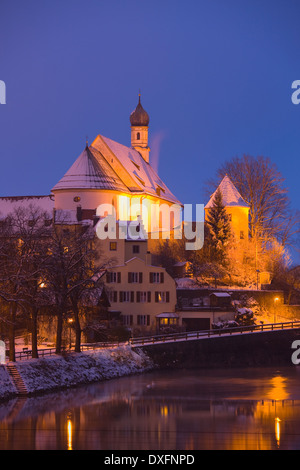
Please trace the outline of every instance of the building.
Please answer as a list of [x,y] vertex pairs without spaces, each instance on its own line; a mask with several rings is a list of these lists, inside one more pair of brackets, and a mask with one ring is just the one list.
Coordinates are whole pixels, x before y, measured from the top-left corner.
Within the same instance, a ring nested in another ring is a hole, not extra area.
[[74,221],[114,215],[116,219],[124,221],[142,219],[147,233],[158,232],[163,229],[158,206],[178,207],[178,211],[171,212],[171,227],[178,225],[180,216],[181,204],[155,172],[150,163],[150,149],[148,145],[148,136],[149,116],[142,106],[139,95],[139,101],[137,106],[130,116],[131,132],[131,146],[128,147],[101,135],[97,136],[91,144],[87,145],[71,167],[52,189],[54,197],[54,207],[58,217],[72,217]]
[[149,258],[143,259],[139,257],[134,257],[120,265],[114,266],[108,269],[106,275],[106,283],[110,304],[109,312],[120,312],[123,325],[139,333],[150,331],[154,333],[167,326],[178,326],[178,316],[176,313],[176,289],[175,282],[169,274],[162,267],[154,266],[149,263]]
[[215,192],[213,193],[205,207],[205,211],[206,219],[209,211],[213,204],[215,195],[218,189],[221,191],[223,202],[231,224],[231,228],[236,240],[242,243],[247,241],[249,237],[249,213],[250,207],[248,203],[244,200],[239,192],[228,176],[229,175],[225,175]]

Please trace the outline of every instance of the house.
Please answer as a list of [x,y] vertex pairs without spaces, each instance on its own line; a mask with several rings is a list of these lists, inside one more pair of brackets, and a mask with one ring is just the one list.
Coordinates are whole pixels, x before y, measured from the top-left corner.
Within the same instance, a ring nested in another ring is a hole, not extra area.
[[110,305],[109,311],[114,312],[119,312],[124,326],[125,326],[136,332],[141,333],[150,331],[154,333],[166,326],[177,326],[179,317],[176,313],[176,289],[175,282],[165,269],[161,267],[151,265],[148,258],[134,257],[126,261],[121,265],[115,265],[108,269],[106,275],[106,287],[108,292]]
[[231,295],[228,293],[214,292],[207,288],[200,289],[194,288],[177,288],[177,313],[179,317],[179,325],[187,331],[210,330],[213,324],[221,320],[234,320],[234,310],[231,304]]

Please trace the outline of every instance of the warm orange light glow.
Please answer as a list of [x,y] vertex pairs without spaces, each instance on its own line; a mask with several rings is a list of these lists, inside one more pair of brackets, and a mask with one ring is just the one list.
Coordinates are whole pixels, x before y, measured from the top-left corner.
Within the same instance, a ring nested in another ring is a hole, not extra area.
[[67,432],[68,446],[68,450],[72,450],[72,422],[70,418],[69,418],[67,422]]
[[275,419],[275,433],[277,445],[279,448],[280,442],[280,421],[281,421],[277,416]]
[[270,384],[273,385],[268,394],[268,398],[272,400],[278,401],[281,400],[285,400],[289,398],[289,395],[286,388],[286,378],[279,376],[275,376],[270,380]]

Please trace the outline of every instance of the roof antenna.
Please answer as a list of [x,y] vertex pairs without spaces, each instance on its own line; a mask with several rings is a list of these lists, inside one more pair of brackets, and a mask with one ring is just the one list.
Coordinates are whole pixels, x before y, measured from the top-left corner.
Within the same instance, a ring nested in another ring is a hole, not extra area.
[[141,91],[141,89],[139,89],[139,102],[140,104]]

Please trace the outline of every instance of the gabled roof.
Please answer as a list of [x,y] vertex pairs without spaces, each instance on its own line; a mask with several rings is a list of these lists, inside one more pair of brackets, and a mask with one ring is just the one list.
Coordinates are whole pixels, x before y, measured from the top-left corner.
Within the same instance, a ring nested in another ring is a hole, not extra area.
[[132,148],[123,145],[103,136],[98,135],[92,144],[92,147],[100,151],[103,156],[111,165],[118,175],[123,181],[131,192],[141,192],[158,197],[158,194],[160,198],[174,203],[181,204],[159,177],[153,169],[150,164],[146,162],[138,151]]
[[226,175],[221,182],[217,189],[212,195],[209,201],[205,207],[205,209],[212,208],[215,195],[218,189],[221,191],[223,199],[223,203],[225,207],[235,206],[240,207],[249,207],[249,205],[243,198],[235,186],[227,175]]
[[87,146],[74,163],[52,190],[53,191],[64,189],[96,189],[119,190],[124,191],[126,188],[115,172],[99,152],[98,151]]

